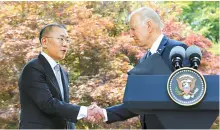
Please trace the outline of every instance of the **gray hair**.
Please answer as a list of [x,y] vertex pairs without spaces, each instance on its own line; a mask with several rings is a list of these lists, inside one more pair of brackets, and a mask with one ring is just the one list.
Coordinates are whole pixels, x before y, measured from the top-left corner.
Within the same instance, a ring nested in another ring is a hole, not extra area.
[[138,13],[140,16],[140,20],[141,20],[143,25],[145,24],[147,20],[151,20],[159,26],[162,31],[163,25],[162,20],[161,22],[159,15],[151,8],[147,7],[143,7],[141,8],[140,8],[132,12],[128,17],[128,22],[130,22],[130,20],[133,15]]

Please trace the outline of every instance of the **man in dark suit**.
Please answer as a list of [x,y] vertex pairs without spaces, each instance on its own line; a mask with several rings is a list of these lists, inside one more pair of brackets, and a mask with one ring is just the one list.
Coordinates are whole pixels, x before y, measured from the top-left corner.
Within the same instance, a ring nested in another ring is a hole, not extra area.
[[[130,17],[129,15],[130,33],[131,37],[135,40],[137,46],[142,47],[147,50],[148,50],[146,54],[140,59],[140,63],[144,61],[148,56],[157,52],[159,53],[167,66],[173,71],[174,69],[172,66],[171,62],[169,59],[169,54],[172,48],[176,46],[181,46],[185,48],[186,50],[187,46],[185,44],[175,40],[172,40],[162,34],[162,28],[163,24],[161,22],[160,18],[156,12],[152,9],[147,7],[143,7],[143,8],[138,9],[131,13]],[[121,105],[118,105],[107,108],[103,115],[105,115],[105,121],[108,123],[116,122],[117,121],[122,121],[136,116],[138,115],[134,113],[125,108],[123,104],[119,104]],[[147,114],[140,115],[141,117],[140,121],[141,119],[142,128],[147,129],[163,129],[163,126],[159,121],[155,114],[145,113]]]
[[58,64],[58,61],[64,58],[68,49],[71,40],[68,36],[66,29],[63,25],[55,24],[49,24],[42,29],[40,33],[39,39],[41,43],[42,50],[38,57],[28,62],[23,69],[21,74],[19,78],[19,82],[20,102],[21,106],[19,128],[22,129],[65,129],[63,128],[73,129],[76,122],[80,119],[96,114],[98,119],[103,118],[99,115],[98,115],[94,108],[89,107],[89,109],[84,106],[80,106],[73,104],[69,104],[69,88],[68,75],[66,71]]

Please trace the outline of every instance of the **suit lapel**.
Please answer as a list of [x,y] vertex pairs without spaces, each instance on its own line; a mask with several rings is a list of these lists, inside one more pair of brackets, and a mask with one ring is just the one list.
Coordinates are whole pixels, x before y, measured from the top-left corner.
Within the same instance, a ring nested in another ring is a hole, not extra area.
[[64,93],[64,101],[68,103],[69,101],[69,94],[68,91],[69,93],[68,84],[68,79],[65,73],[64,72],[63,68],[61,66],[61,75],[63,87]]
[[49,63],[43,55],[39,54],[39,56],[38,57],[44,68],[45,72],[45,73],[49,78],[57,91],[59,95],[60,99],[62,99],[60,90],[57,80],[53,71]]
[[[168,41],[168,37],[166,36],[165,35],[162,39],[162,40],[157,50],[157,51],[161,56],[165,48]],[[145,54],[139,61],[139,63],[143,62],[146,58],[147,54],[146,52]]]
[[[170,51],[168,45],[170,42],[169,38],[166,36],[164,36],[158,49],[158,51],[160,54],[162,58],[166,64],[170,69],[172,72],[173,70],[173,68],[169,58],[169,55]],[[167,48],[167,49],[164,48],[168,47]]]
[[164,36],[157,50],[157,51],[161,56],[168,42],[168,37],[166,36]]

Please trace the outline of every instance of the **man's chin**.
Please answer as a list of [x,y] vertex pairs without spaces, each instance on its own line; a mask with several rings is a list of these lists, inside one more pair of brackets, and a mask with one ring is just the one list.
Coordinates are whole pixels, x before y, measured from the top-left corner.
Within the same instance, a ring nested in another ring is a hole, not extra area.
[[57,60],[60,61],[58,60],[63,60],[65,57],[65,55],[64,55],[57,57],[56,61]]
[[145,45],[141,44],[139,45],[138,46],[138,47],[146,49],[150,48],[149,47]]
[[60,60],[63,60],[65,57],[65,55],[61,57]]

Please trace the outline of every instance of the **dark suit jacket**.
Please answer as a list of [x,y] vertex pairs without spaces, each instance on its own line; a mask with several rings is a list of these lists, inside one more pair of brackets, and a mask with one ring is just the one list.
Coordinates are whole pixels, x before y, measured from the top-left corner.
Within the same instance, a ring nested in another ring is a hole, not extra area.
[[[167,38],[169,37],[164,36],[159,46],[157,51],[159,52],[166,65],[170,68],[171,71],[175,70],[174,69],[170,60],[169,59],[169,54],[172,48],[176,46],[181,46],[185,48],[186,50],[187,46],[183,43]],[[118,105],[114,106],[113,106],[106,109],[107,111],[108,120],[107,123],[113,123],[111,122],[122,121],[136,116],[138,115],[134,113],[125,108],[123,104]],[[142,115],[140,121],[141,119],[142,128],[147,129],[145,128],[152,129],[160,129],[164,128],[162,124],[161,125],[156,115],[152,114],[144,114]],[[142,62],[143,61],[145,56],[141,58],[140,62]],[[187,64],[185,60],[184,64]]]
[[81,106],[76,105],[68,104],[69,102],[68,73],[61,68],[61,76],[63,84],[64,92],[64,100],[62,100],[60,90],[54,73],[49,63],[41,53],[39,56],[31,61],[25,65],[19,78],[19,83],[20,101],[21,107],[19,128],[24,129],[55,129],[74,128],[74,124],[69,122],[77,122],[77,117],[80,107]]

